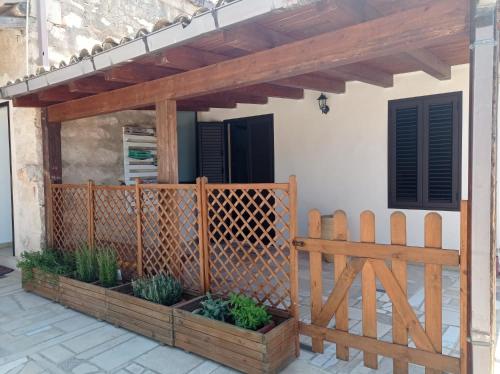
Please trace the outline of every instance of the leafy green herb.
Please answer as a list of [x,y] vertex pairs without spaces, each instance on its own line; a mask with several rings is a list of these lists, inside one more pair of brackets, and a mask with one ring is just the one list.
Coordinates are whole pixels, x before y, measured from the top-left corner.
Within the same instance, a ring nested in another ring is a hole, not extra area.
[[207,292],[206,299],[200,303],[201,307],[193,311],[193,313],[201,315],[208,318],[221,321],[226,322],[230,321],[231,314],[229,308],[229,302],[219,298],[214,299],[210,293]]
[[96,252],[86,245],[82,245],[75,253],[76,261],[76,278],[81,281],[90,283],[96,281],[98,278],[98,269]]
[[62,275],[68,275],[74,272],[75,268],[75,259],[72,253],[67,251],[65,252],[60,252],[53,249],[43,249],[42,251],[30,252],[25,251],[21,255],[21,259],[16,266],[22,270],[24,280],[28,281],[33,279],[33,269],[36,268],[48,273]]
[[143,277],[132,281],[133,292],[135,296],[155,303],[169,306],[181,301],[183,289],[179,281],[172,276],[160,274],[150,277]]
[[272,317],[263,306],[259,306],[252,298],[242,295],[234,293],[230,295],[230,312],[234,320],[235,325],[247,329],[256,330],[264,326],[270,322]]
[[118,282],[118,261],[116,253],[113,249],[109,248],[103,248],[96,251],[97,253],[98,275],[99,281],[103,287],[107,288],[116,286]]

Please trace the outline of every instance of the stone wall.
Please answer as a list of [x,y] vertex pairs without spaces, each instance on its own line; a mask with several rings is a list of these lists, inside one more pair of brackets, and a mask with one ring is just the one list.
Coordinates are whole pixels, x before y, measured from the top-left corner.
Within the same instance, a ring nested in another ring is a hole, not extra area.
[[[135,34],[137,30],[144,27],[150,30],[158,19],[172,19],[180,13],[192,13],[195,7],[189,0],[47,0],[49,59],[50,64],[58,64],[62,60],[68,61],[72,54],[77,54],[81,48],[92,49],[93,45],[109,37],[117,39]],[[12,153],[16,255],[26,250],[37,250],[45,245],[44,199],[42,145],[39,111],[31,109],[13,109],[11,117],[12,137]],[[32,7],[30,14],[28,59],[26,55],[26,38],[23,30],[0,30],[0,84],[35,72],[40,61],[36,19],[36,7]],[[63,128],[63,139],[68,140],[80,131],[82,136],[90,133],[98,146],[105,150],[109,137],[121,130],[123,116],[105,116],[99,120],[91,119],[76,121]],[[66,147],[63,151],[65,174],[68,178],[76,168],[104,173],[104,166],[99,166],[99,161],[83,166],[84,162]],[[151,123],[151,114],[135,113],[136,122]],[[110,175],[102,178],[104,182],[115,180],[118,172],[113,171]],[[118,166],[119,162],[114,155],[111,163]],[[106,170],[110,172],[112,168],[108,165]],[[29,63],[28,70],[26,66],[27,59]]]

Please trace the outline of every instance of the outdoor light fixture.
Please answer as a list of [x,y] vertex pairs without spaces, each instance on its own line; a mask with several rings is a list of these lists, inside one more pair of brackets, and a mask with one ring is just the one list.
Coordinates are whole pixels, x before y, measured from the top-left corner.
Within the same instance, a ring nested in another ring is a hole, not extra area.
[[322,92],[318,99],[317,98],[319,106],[319,107],[323,114],[327,114],[330,110],[329,106],[327,104],[327,98]]

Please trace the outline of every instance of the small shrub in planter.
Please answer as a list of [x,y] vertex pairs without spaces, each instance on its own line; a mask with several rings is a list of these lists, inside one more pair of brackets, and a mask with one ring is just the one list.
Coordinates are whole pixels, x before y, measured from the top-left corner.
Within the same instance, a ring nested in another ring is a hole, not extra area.
[[118,261],[116,253],[113,249],[109,248],[98,249],[97,252],[98,278],[101,285],[106,288],[115,287],[118,283]]
[[[179,347],[244,372],[254,373],[276,373],[295,358],[296,349],[297,323],[285,311],[269,310],[259,305],[252,299],[242,295],[231,295],[229,300],[215,299],[211,296],[207,295],[188,302],[174,309],[175,346]],[[224,315],[224,322],[220,320],[220,314]],[[224,304],[228,310],[224,312]]]
[[59,275],[64,274],[69,274],[74,272],[75,264],[73,255],[69,252],[62,252],[51,249],[43,249],[45,250],[34,252],[23,252],[17,266],[22,272],[22,280],[23,288],[28,291],[33,292],[43,297],[53,300],[58,301],[60,296],[59,283]]
[[131,283],[106,290],[108,307],[106,318],[108,322],[154,339],[164,344],[173,345],[173,323],[172,306],[176,306],[178,302],[190,298],[183,291],[180,282],[171,276],[165,275],[158,275],[151,277],[143,277],[135,280]]
[[151,277],[143,277],[132,281],[132,287],[134,296],[150,301],[154,303],[163,305],[170,306],[182,300],[183,291],[182,286],[178,280],[171,276],[162,274],[159,274]]
[[75,253],[76,267],[76,277],[79,281],[90,283],[95,281],[98,279],[97,264],[97,259],[96,252],[86,245],[82,245]]

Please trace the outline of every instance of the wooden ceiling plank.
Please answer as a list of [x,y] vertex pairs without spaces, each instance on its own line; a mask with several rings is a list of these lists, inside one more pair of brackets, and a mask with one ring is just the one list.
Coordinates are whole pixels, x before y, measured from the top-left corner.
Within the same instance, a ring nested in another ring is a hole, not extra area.
[[104,74],[105,81],[135,84],[144,82],[175,74],[181,71],[177,69],[165,68],[155,66],[135,64],[129,64],[118,67],[107,70]]
[[228,57],[207,51],[190,47],[184,46],[165,51],[156,59],[156,65],[181,70],[191,70],[218,63],[227,60]]
[[233,90],[233,92],[238,92],[252,94],[261,95],[269,97],[281,98],[286,99],[294,99],[299,100],[304,98],[304,91],[302,88],[288,87],[267,83],[263,83],[261,84],[244,87]]
[[37,108],[45,107],[51,105],[56,104],[56,102],[45,102],[40,100],[37,94],[31,94],[23,96],[14,98],[12,101],[13,101],[13,106],[16,107]]
[[451,79],[451,66],[447,64],[440,59],[434,54],[427,50],[423,49],[408,52],[406,54],[415,60],[422,66],[422,70],[428,74],[440,80],[447,80]]
[[146,105],[161,99],[175,99],[179,100],[271,81],[333,68],[406,51],[410,48],[419,49],[443,43],[457,36],[467,38],[466,9],[465,4],[452,0],[436,0],[431,4],[359,24],[239,58],[137,85],[99,94],[94,96],[52,106],[48,110],[51,121],[79,118]]
[[39,100],[43,102],[61,102],[78,99],[87,95],[80,93],[70,92],[67,86],[57,86],[40,92],[38,95]]
[[75,80],[68,83],[69,92],[76,93],[80,93],[95,94],[124,87],[127,85],[122,83],[116,82],[111,82],[104,80],[104,78],[98,75],[88,77],[81,79]]

